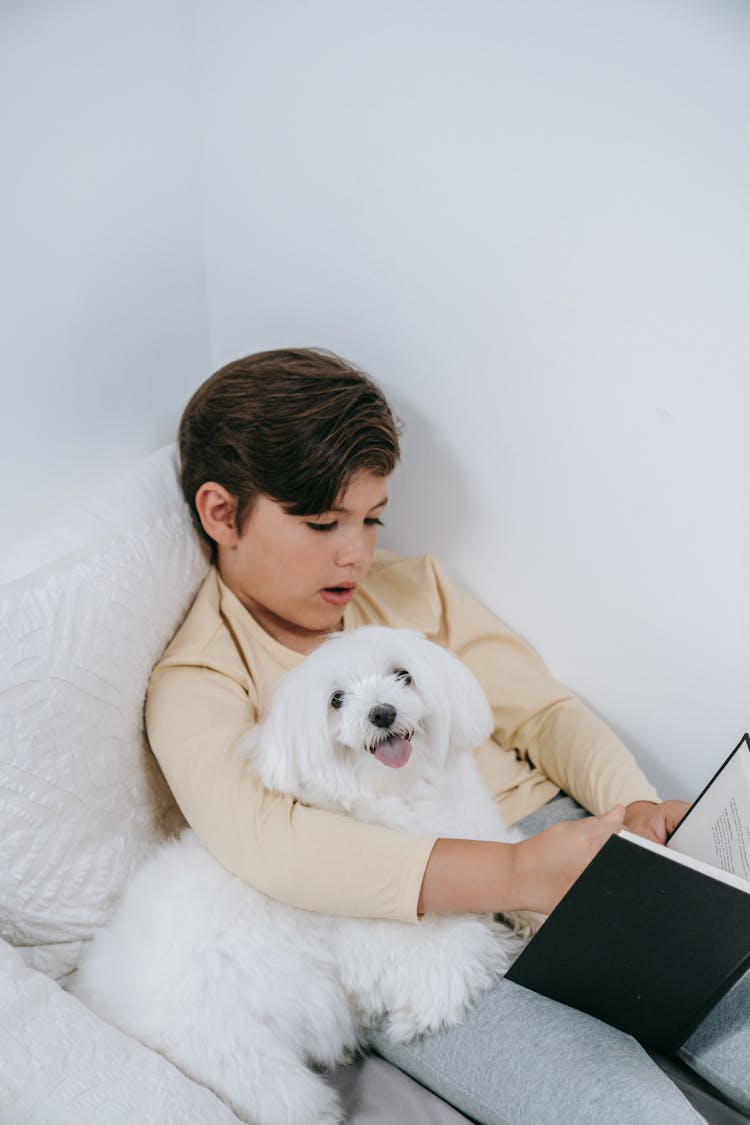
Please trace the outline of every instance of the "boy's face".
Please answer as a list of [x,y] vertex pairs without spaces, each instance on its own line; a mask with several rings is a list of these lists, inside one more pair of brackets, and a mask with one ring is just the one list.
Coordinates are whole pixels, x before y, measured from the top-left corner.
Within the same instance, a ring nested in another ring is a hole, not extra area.
[[223,581],[271,635],[288,647],[305,653],[339,626],[344,608],[369,570],[376,544],[380,516],[387,501],[387,478],[364,472],[357,474],[333,510],[314,516],[290,516],[280,505],[262,495],[258,497],[242,531],[231,545],[218,547],[217,565]]

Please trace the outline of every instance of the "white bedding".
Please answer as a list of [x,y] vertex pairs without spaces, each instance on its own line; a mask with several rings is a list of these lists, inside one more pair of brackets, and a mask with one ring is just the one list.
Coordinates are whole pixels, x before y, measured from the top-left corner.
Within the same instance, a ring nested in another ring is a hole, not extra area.
[[46,975],[29,968],[17,952],[4,942],[0,942],[0,1009],[3,1023],[0,1032],[0,1121],[5,1125],[140,1125],[237,1125],[238,1119],[213,1093],[194,1083],[162,1057],[102,1021]]

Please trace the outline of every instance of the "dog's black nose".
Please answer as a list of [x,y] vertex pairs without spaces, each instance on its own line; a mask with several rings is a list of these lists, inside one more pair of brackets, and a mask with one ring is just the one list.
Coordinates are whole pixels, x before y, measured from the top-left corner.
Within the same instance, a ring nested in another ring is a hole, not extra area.
[[380,728],[387,728],[394,722],[397,712],[393,706],[386,704],[377,704],[369,711],[369,720],[375,725]]

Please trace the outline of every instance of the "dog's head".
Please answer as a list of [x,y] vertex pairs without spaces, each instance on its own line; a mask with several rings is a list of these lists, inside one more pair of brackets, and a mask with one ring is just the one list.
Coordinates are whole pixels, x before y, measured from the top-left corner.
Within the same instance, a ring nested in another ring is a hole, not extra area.
[[386,793],[404,793],[419,780],[436,774],[451,753],[468,753],[491,733],[492,717],[489,705],[474,675],[452,654],[414,631],[370,626],[334,635],[280,680],[268,715],[256,734],[256,762],[262,781],[269,788],[318,804],[344,808],[356,799]]

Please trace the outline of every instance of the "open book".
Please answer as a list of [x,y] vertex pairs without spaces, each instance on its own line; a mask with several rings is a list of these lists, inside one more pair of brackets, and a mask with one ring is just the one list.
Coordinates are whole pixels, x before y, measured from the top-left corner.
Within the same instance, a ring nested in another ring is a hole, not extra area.
[[746,734],[688,811],[664,847],[623,830],[605,844],[506,974],[508,979],[595,1016],[668,1053],[680,1047],[714,1005],[750,967],[750,739]]

